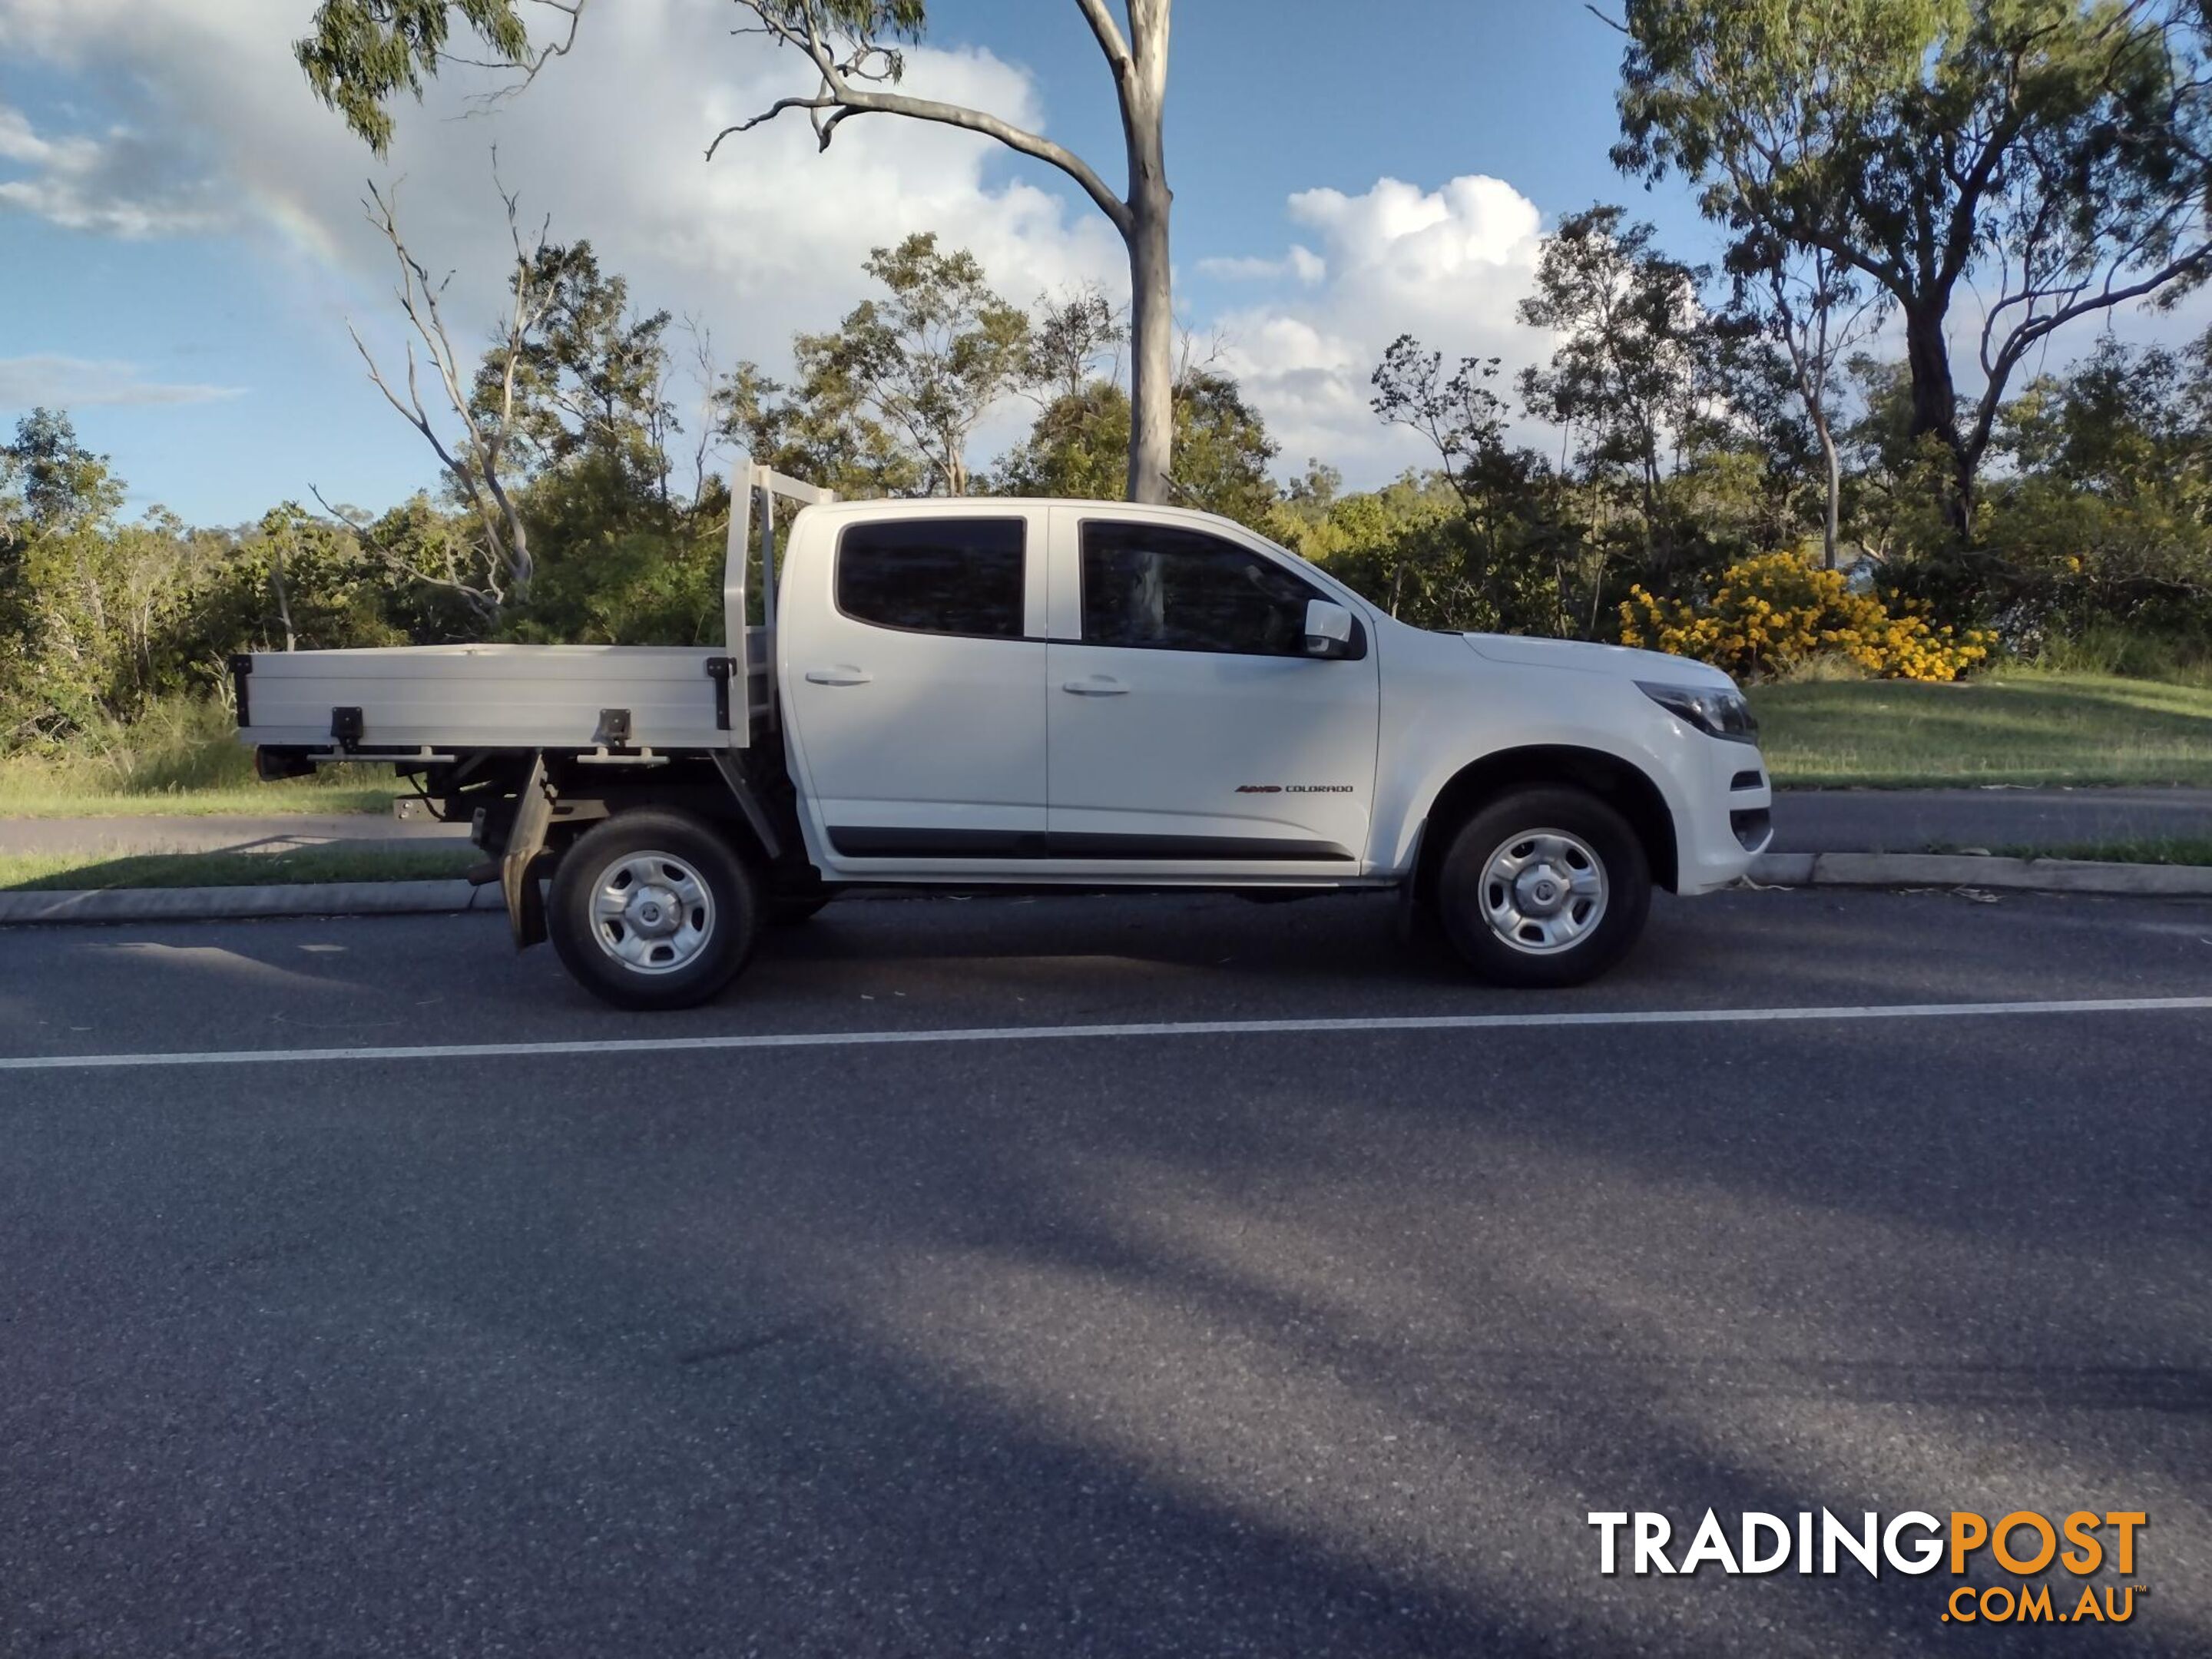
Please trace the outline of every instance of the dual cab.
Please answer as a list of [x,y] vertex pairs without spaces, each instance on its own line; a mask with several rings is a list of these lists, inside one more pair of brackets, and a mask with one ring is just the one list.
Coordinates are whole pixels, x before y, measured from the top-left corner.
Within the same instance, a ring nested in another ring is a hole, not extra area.
[[[715,994],[744,965],[764,921],[799,919],[855,886],[1194,887],[1268,896],[1345,888],[1398,888],[1412,924],[1438,932],[1474,970],[1499,983],[1545,986],[1580,982],[1614,963],[1639,934],[1653,885],[1695,895],[1737,879],[1768,838],[1769,788],[1747,708],[1727,675],[1684,659],[1595,644],[1423,631],[1398,623],[1322,571],[1237,524],[1191,511],[1093,502],[966,499],[846,503],[752,466],[732,528],[725,647],[473,647],[260,654],[238,663],[242,732],[273,776],[338,758],[392,760],[449,817],[469,817],[505,880],[519,942],[546,934],[584,985],[626,1006],[683,1006]],[[754,507],[759,507],[763,626],[747,626]],[[774,501],[792,495],[811,502],[789,523],[777,580]]]

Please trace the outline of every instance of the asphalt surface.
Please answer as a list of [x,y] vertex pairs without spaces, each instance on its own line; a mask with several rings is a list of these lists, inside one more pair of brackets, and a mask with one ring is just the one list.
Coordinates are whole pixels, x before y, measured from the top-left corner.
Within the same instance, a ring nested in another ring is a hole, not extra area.
[[[2027,845],[2056,848],[2161,837],[2212,836],[2212,788],[2005,789],[1785,791],[1778,797],[1774,852],[1913,852]],[[0,819],[0,854],[101,850],[121,855],[153,852],[279,851],[339,841],[400,848],[465,838],[468,827],[371,814],[310,816]]]
[[1997,789],[1796,791],[1782,793],[1774,809],[1776,852],[1912,852],[2018,848],[2063,848],[2140,840],[2182,837],[2212,838],[2212,790],[2190,788]]
[[[0,1071],[0,1644],[14,1655],[1472,1655],[2203,1654],[2212,1646],[2212,1010],[1101,1038]],[[0,1056],[82,1055],[1449,1014],[1773,1009],[2204,996],[2212,991],[2212,905],[1797,891],[1662,902],[1638,955],[1583,993],[1513,997],[1398,953],[1386,899],[1256,907],[1219,897],[851,903],[775,939],[727,999],[684,1016],[625,1017],[584,1000],[545,951],[513,957],[496,917],[0,931]],[[1683,1539],[1701,1514],[2143,1510],[2135,1620],[2095,1631],[1942,1623],[1948,1576],[1601,1577],[1589,1510],[1665,1510]]]

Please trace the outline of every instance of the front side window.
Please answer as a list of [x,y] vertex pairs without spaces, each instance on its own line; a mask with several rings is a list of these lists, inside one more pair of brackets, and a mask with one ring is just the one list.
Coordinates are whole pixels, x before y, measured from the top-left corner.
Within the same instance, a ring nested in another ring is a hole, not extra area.
[[1126,521],[1085,521],[1081,531],[1083,641],[1091,644],[1262,655],[1304,655],[1307,605],[1322,593],[1273,561],[1237,544],[1200,532]]
[[845,615],[863,623],[905,631],[986,638],[1019,639],[1024,634],[1025,523],[1019,518],[932,518],[857,523],[846,528],[840,538],[836,573],[836,605]]

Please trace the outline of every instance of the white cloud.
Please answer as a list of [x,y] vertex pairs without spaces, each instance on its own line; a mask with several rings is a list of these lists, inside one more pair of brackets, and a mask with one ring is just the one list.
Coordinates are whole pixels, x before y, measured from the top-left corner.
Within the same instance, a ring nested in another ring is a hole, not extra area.
[[76,133],[56,137],[43,137],[21,112],[0,104],[0,161],[28,169],[21,175],[0,178],[0,207],[26,211],[64,228],[131,238],[205,232],[222,228],[230,219],[210,181],[181,169],[176,148],[156,145],[127,127],[113,126],[97,137]]
[[1309,285],[1318,283],[1327,274],[1327,263],[1306,246],[1294,244],[1280,259],[1251,257],[1216,257],[1200,259],[1198,268],[1202,274],[1221,280],[1238,282],[1290,277]]
[[1428,457],[1412,435],[1382,428],[1370,410],[1372,370],[1397,335],[1410,332],[1448,357],[1500,356],[1509,371],[1540,356],[1548,337],[1516,321],[1516,308],[1530,287],[1541,245],[1540,212],[1534,204],[1502,179],[1468,174],[1432,191],[1387,177],[1358,196],[1328,188],[1300,192],[1289,198],[1289,214],[1318,239],[1326,281],[1310,290],[1232,312],[1223,322],[1224,361],[1267,417],[1291,466],[1314,454],[1340,466],[1353,483],[1370,483]]
[[[491,175],[491,150],[531,220],[550,213],[556,240],[589,239],[643,306],[695,313],[711,326],[719,352],[782,364],[793,330],[828,324],[867,290],[860,264],[871,248],[924,229],[975,252],[1000,289],[1017,300],[1086,280],[1126,293],[1126,265],[1117,238],[1102,217],[1039,188],[1036,173],[981,136],[879,117],[848,121],[824,155],[799,115],[727,140],[711,164],[702,155],[714,133],[805,84],[801,61],[755,37],[733,37],[720,9],[692,0],[632,0],[586,12],[579,50],[551,64],[526,92],[486,106],[489,76],[449,69],[422,107],[402,99],[392,159],[381,164],[307,89],[289,50],[310,9],[291,0],[0,0],[0,51],[75,69],[115,89],[137,125],[191,136],[241,225],[291,260],[290,293],[341,341],[340,313],[360,319],[375,345],[394,340],[386,250],[361,219],[365,179],[398,179],[402,228],[427,264],[456,272],[446,309],[458,332],[490,327],[509,258]],[[908,89],[980,105],[1033,126],[1045,120],[1028,75],[985,52],[922,49],[908,53]]]
[[213,385],[167,382],[145,379],[137,365],[125,362],[90,360],[52,353],[0,359],[0,409],[23,409],[41,405],[56,407],[173,405],[209,402],[242,395],[242,389]]

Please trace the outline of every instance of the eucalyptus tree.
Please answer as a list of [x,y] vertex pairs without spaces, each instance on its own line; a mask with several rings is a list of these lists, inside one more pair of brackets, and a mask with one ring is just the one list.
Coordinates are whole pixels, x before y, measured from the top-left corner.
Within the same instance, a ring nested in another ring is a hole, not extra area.
[[1553,331],[1556,343],[1548,363],[1523,370],[1518,386],[1529,412],[1577,435],[1580,459],[1594,476],[1626,474],[1633,482],[1648,544],[1659,517],[1658,493],[1668,450],[1693,424],[1706,319],[1698,297],[1706,272],[1665,255],[1650,223],[1630,223],[1619,206],[1601,204],[1566,216],[1545,242],[1532,290],[1518,307],[1522,323]]
[[1030,372],[1031,339],[1029,315],[990,289],[980,263],[967,250],[941,250],[932,233],[915,233],[894,248],[875,248],[863,267],[884,289],[883,297],[862,301],[834,331],[799,336],[793,343],[803,397],[812,404],[863,411],[899,438],[917,459],[931,494],[966,495],[970,474],[966,448],[977,425]]
[[[1264,532],[1271,529],[1281,495],[1269,472],[1279,449],[1234,379],[1206,365],[1183,364],[1173,387],[1176,439],[1168,494],[1172,503],[1224,515]],[[993,488],[1006,495],[1109,499],[1121,489],[1121,458],[1127,451],[1131,420],[1129,397],[1118,381],[1102,376],[1053,398],[1042,408],[1027,437],[1001,458],[993,471]]]
[[[1113,78],[1124,142],[1127,183],[1117,191],[1090,161],[1059,143],[988,112],[902,92],[904,48],[922,38],[926,0],[731,0],[747,21],[739,33],[760,35],[797,55],[812,84],[714,135],[706,151],[710,160],[725,140],[787,113],[803,112],[825,150],[842,125],[857,115],[888,114],[975,131],[1066,175],[1114,225],[1127,249],[1131,283],[1131,426],[1126,488],[1130,499],[1154,503],[1168,499],[1174,429],[1175,331],[1172,310],[1170,223],[1172,198],[1166,177],[1164,129],[1171,0],[1073,0]],[[456,20],[490,61],[513,67],[525,82],[574,46],[586,0],[324,0],[295,52],[315,91],[381,154],[393,131],[388,103],[402,91],[420,96],[426,79],[448,61],[486,61],[450,50]],[[534,41],[528,23],[540,13],[553,24],[543,45]]]
[[1118,379],[1118,349],[1128,341],[1125,313],[1095,284],[1086,284],[1055,295],[1042,295],[1034,306],[1024,378],[1032,394],[1045,403],[1079,393],[1092,379],[1102,359],[1112,357],[1107,379]]
[[603,465],[625,493],[668,502],[669,436],[681,428],[669,395],[672,365],[666,335],[672,319],[666,310],[641,314],[631,303],[626,277],[604,270],[589,240],[562,244],[542,240],[519,259],[509,285],[518,295],[537,295],[543,313],[537,328],[495,342],[477,368],[471,397],[480,413],[495,422],[506,410],[504,429],[514,466],[528,472],[589,459]]
[[[2205,10],[2198,0],[1626,0],[1618,166],[1650,180],[1676,172],[1698,185],[1703,211],[1746,245],[1767,239],[1830,255],[1840,275],[1862,276],[1895,302],[1912,380],[1912,435],[1937,439],[1950,455],[1946,513],[1957,535],[1968,530],[1975,479],[2014,370],[2054,332],[2077,319],[2196,284],[2212,269],[2206,188],[2212,183],[2212,82],[2204,71]],[[1952,364],[1953,309],[1963,289],[1983,301],[1976,350],[1981,387],[1962,403]]]
[[773,377],[750,361],[741,361],[717,385],[714,398],[720,436],[741,447],[753,459],[785,473],[817,481],[842,496],[854,498],[896,497],[927,493],[928,477],[917,456],[890,430],[860,405],[850,384],[837,389],[844,394],[832,398],[824,386],[797,386]]
[[1887,314],[1886,293],[1855,279],[1832,251],[1823,246],[1798,250],[1771,236],[1742,240],[1730,253],[1738,312],[1779,346],[1786,358],[1791,385],[1820,449],[1824,470],[1822,535],[1824,568],[1837,568],[1844,480],[1837,422],[1845,367],[1855,349],[1869,340]]
[[[1401,482],[1402,500],[1386,517],[1391,524],[1352,564],[1367,564],[1373,593],[1391,613],[1431,626],[1460,626],[1571,635],[1595,627],[1596,600],[1603,579],[1602,559],[1589,562],[1578,532],[1563,532],[1563,515],[1546,511],[1559,482],[1535,452],[1507,441],[1511,407],[1489,386],[1500,372],[1498,358],[1462,357],[1447,375],[1443,355],[1402,334],[1391,344],[1372,376],[1371,409],[1385,424],[1405,427],[1427,441],[1442,466],[1424,490],[1410,473]],[[1439,514],[1433,498],[1436,476],[1455,500],[1456,513]],[[1592,602],[1584,608],[1574,589],[1585,575]]]

